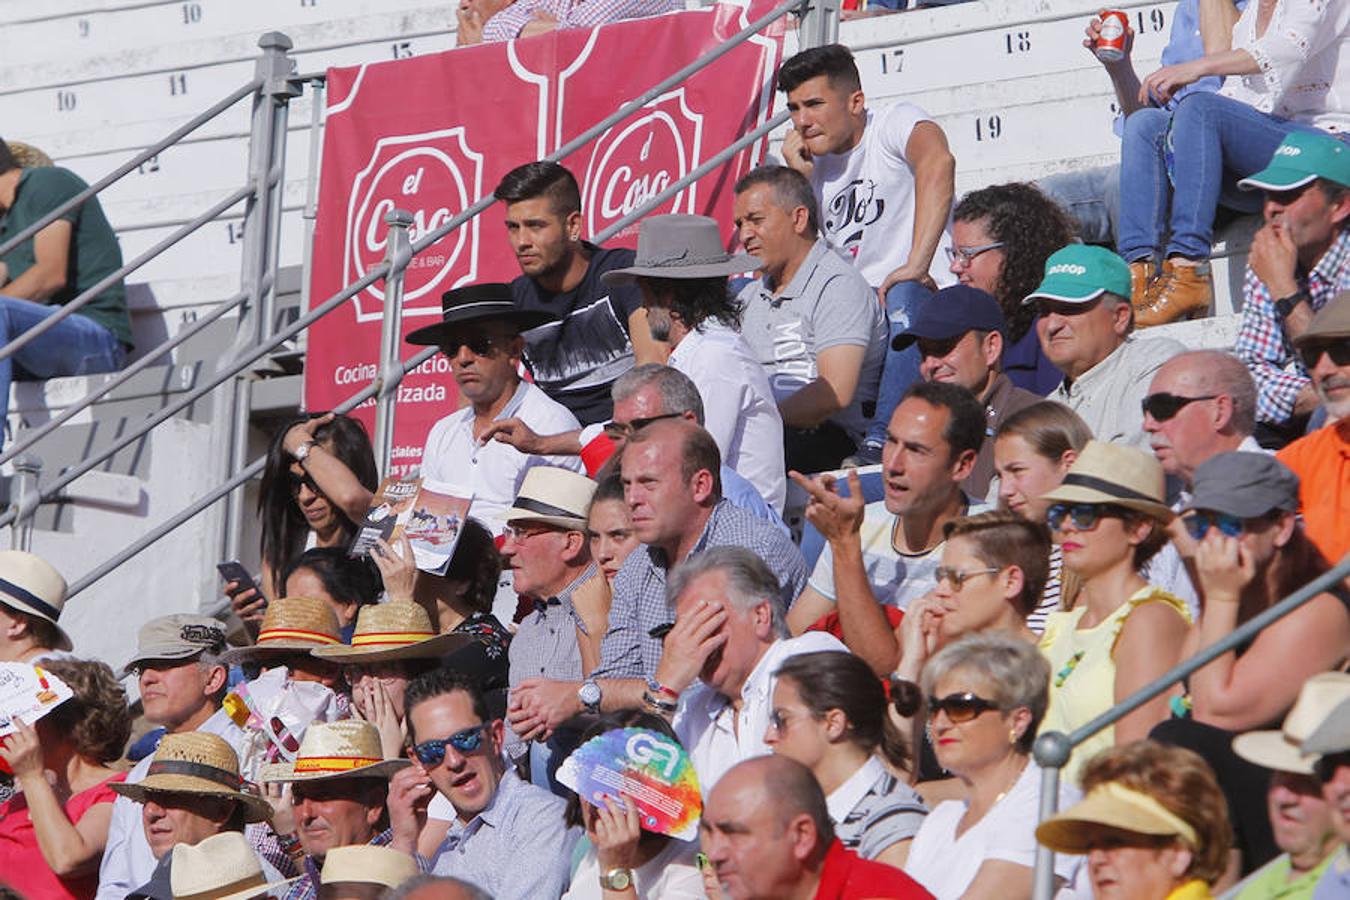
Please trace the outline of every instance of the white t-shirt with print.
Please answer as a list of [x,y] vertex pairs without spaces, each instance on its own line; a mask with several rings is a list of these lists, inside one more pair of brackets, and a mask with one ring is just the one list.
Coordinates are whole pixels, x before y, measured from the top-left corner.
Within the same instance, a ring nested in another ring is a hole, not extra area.
[[[919,122],[934,120],[914,104],[898,103],[869,111],[861,143],[846,153],[816,156],[810,180],[819,201],[822,230],[827,240],[852,260],[872,287],[879,287],[887,275],[907,262],[911,250],[915,219],[914,173],[904,153],[914,128]],[[944,248],[951,246],[950,217],[928,271],[940,288],[955,283]]]

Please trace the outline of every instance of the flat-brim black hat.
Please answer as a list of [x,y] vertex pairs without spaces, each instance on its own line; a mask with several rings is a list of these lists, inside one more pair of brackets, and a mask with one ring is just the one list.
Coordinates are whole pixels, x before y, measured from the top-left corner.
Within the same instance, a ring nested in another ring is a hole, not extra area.
[[407,335],[406,342],[416,345],[438,345],[460,325],[470,322],[491,319],[505,321],[522,331],[555,321],[555,317],[545,312],[523,310],[516,307],[509,283],[484,283],[448,290],[442,297],[442,321],[415,330]]

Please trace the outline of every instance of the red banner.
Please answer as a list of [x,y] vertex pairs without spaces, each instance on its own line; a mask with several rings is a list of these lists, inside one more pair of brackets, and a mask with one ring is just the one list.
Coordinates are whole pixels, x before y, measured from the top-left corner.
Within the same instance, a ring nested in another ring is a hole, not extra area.
[[[328,72],[328,107],[312,268],[312,302],[319,303],[381,263],[385,252],[385,214],[398,207],[413,213],[412,239],[438,227],[491,191],[509,169],[548,155],[631,100],[722,42],[772,6],[765,0],[750,0],[751,7],[727,3],[698,10],[577,30]],[[595,234],[648,200],[768,117],[773,100],[772,83],[782,48],[781,27],[749,40],[561,161],[581,182],[586,226]],[[519,274],[497,206],[451,233],[412,261],[405,278],[404,334],[440,315],[440,294],[451,288],[480,281],[509,281]],[[305,380],[306,409],[329,409],[372,382],[377,366],[384,286],[380,281],[310,327]],[[459,406],[448,362],[439,355],[406,377],[399,390],[391,474],[405,473],[420,463],[422,445],[432,424]],[[724,223],[730,247],[734,181],[758,161],[765,145],[761,142],[668,201],[657,211],[707,214]],[[610,243],[634,246],[638,228],[630,226]],[[356,412],[373,431],[373,401]]]

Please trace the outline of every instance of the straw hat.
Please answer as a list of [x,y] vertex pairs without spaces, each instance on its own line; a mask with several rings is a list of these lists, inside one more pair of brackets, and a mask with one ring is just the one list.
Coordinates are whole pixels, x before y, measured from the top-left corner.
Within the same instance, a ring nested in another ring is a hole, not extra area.
[[588,507],[597,487],[593,480],[574,471],[552,466],[534,466],[527,471],[517,495],[505,518],[506,523],[518,521],[534,521],[572,530],[585,530]]
[[438,634],[432,626],[426,610],[417,603],[398,601],[364,606],[359,609],[351,645],[328,646],[310,650],[313,656],[340,662],[361,663],[437,658],[472,642],[475,638],[466,634]]
[[1284,720],[1281,730],[1266,730],[1249,732],[1235,737],[1232,748],[1236,754],[1249,762],[1274,770],[1311,775],[1319,755],[1315,753],[1303,753],[1302,744],[1341,702],[1350,699],[1350,673],[1326,672],[1311,677],[1303,684],[1296,702]]
[[264,766],[259,779],[265,782],[295,782],[348,777],[384,778],[411,764],[408,759],[384,760],[378,731],[373,725],[361,720],[350,719],[326,723],[314,723],[307,729],[294,763],[280,763]]
[[0,603],[20,612],[47,621],[56,627],[58,641],[53,649],[68,651],[74,649],[69,636],[57,624],[65,603],[67,594],[67,582],[56,569],[35,554],[17,550],[0,551]]
[[174,900],[245,900],[264,894],[272,887],[265,878],[259,859],[241,832],[224,832],[205,839],[195,845],[179,844],[173,847],[170,868],[170,883]]
[[1100,835],[1100,827],[1148,836],[1175,836],[1193,848],[1198,848],[1198,836],[1193,826],[1169,810],[1153,797],[1115,782],[1107,782],[1092,789],[1082,801],[1041,824],[1036,831],[1037,841],[1057,852],[1071,854],[1085,854],[1090,850],[1095,838]]
[[231,649],[221,655],[222,660],[228,665],[321,647],[341,644],[339,624],[330,606],[324,600],[308,597],[291,597],[280,599],[270,604],[265,612],[256,645]]
[[1091,440],[1084,447],[1059,486],[1041,498],[1045,501],[1071,503],[1112,504],[1136,510],[1165,522],[1175,515],[1165,502],[1165,476],[1162,467],[1153,455],[1132,447]]
[[321,884],[330,884],[338,882],[352,882],[379,885],[393,889],[419,873],[412,856],[386,846],[358,845],[331,848],[326,854],[321,874]]
[[236,751],[221,737],[203,731],[164,735],[143,780],[134,784],[120,783],[110,785],[115,792],[138,803],[144,803],[148,793],[160,791],[226,798],[240,802],[245,808],[245,822],[263,822],[271,818],[271,805],[261,796],[244,791]]

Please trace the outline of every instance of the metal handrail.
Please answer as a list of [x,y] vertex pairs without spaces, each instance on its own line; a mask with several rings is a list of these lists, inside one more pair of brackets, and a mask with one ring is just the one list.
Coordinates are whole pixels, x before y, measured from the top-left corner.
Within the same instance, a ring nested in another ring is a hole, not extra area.
[[[1061,732],[1048,732],[1037,737],[1033,748],[1034,758],[1043,771],[1040,802],[1040,821],[1053,815],[1057,808],[1060,769],[1065,765],[1075,747],[1166,691],[1212,661],[1254,638],[1265,628],[1296,610],[1318,595],[1329,590],[1350,576],[1350,553],[1328,571],[1235,629],[1224,637],[1203,649],[1093,719],[1066,735]],[[1049,900],[1054,891],[1053,851],[1038,843],[1033,896],[1036,900]]]

